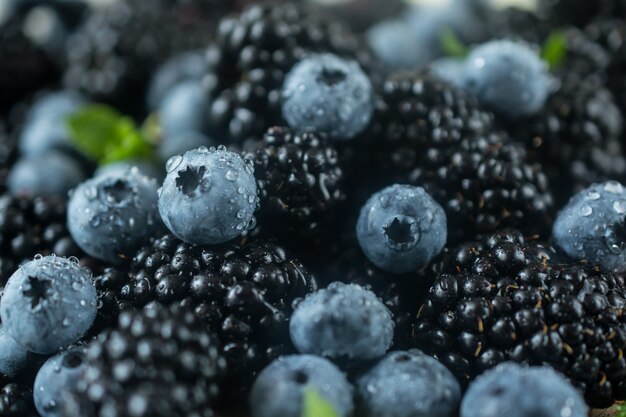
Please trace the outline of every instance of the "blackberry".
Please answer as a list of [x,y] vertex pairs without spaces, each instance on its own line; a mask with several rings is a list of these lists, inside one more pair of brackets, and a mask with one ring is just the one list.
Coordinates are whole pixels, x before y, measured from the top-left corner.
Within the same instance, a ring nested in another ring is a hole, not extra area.
[[77,394],[67,402],[64,416],[88,417],[105,416],[111,417],[174,416],[213,417],[212,408],[219,393],[218,381],[224,371],[225,363],[219,352],[219,342],[216,336],[199,324],[190,310],[174,309],[153,305],[143,310],[123,313],[119,318],[117,327],[101,335],[89,345],[86,353],[88,370],[77,383]]
[[54,82],[59,74],[59,70],[47,54],[26,37],[22,31],[22,22],[18,19],[12,19],[0,25],[0,90],[2,94],[0,98],[0,118],[18,101],[41,88]]
[[67,68],[64,75],[64,83],[66,87],[84,91],[96,100],[115,105],[132,114],[141,113],[144,103],[145,91],[153,69],[173,53],[202,47],[208,44],[210,35],[213,31],[213,24],[205,19],[209,12],[209,6],[201,1],[158,0],[147,3],[140,0],[127,0],[93,12],[78,30],[68,38],[66,46],[67,56]]
[[608,65],[606,69],[607,79],[607,86],[613,94],[617,104],[622,111],[622,115],[626,110],[626,76],[623,74],[626,70],[626,22],[622,19],[617,18],[613,19],[597,19],[585,27],[585,32],[591,40],[604,49],[608,55]]
[[271,242],[242,240],[216,246],[202,246],[187,244],[170,235],[166,235],[137,253],[132,263],[129,281],[119,292],[118,299],[139,307],[153,301],[165,304],[181,305],[191,309],[210,329],[218,334],[223,343],[224,354],[229,364],[229,377],[225,384],[228,388],[225,392],[236,397],[243,390],[247,390],[258,372],[279,355],[293,351],[289,338],[288,323],[295,301],[317,288],[316,281],[297,260],[289,258],[282,248]]
[[369,169],[378,167],[377,180],[422,186],[446,211],[448,219],[448,242],[457,242],[504,227],[522,227],[527,234],[546,234],[552,213],[553,197],[541,167],[528,161],[525,150],[503,133],[495,130],[493,116],[481,109],[475,101],[460,91],[427,75],[400,74],[392,76],[385,82],[382,98],[385,104],[379,116],[378,124],[370,134],[371,140],[379,143],[367,152],[375,156]]
[[413,334],[417,346],[441,360],[465,383],[483,371],[508,360],[536,365],[548,363],[566,376],[585,393],[590,406],[607,407],[617,400],[626,398],[626,360],[621,356],[626,340],[626,328],[624,276],[604,272],[589,263],[564,264],[552,248],[539,242],[525,239],[518,230],[508,229],[484,236],[481,240],[465,243],[451,249],[424,274],[433,281],[425,303],[420,308]]
[[561,184],[555,196],[559,205],[563,204],[569,197],[592,183],[608,179],[621,180],[626,174],[626,164],[621,143],[623,118],[610,92],[598,86],[593,79],[587,78],[576,82],[570,82],[566,79],[562,79],[561,88],[550,96],[542,112],[530,119],[509,126],[509,132],[517,139],[526,144],[530,159],[541,163],[551,183]]
[[272,228],[271,233],[286,238],[297,247],[302,242],[320,238],[320,235],[328,235],[329,227],[346,198],[343,174],[337,150],[324,135],[313,132],[298,133],[284,127],[273,127],[268,130],[262,141],[252,143],[246,158],[254,161],[256,177],[260,192],[260,210],[257,214],[261,225],[281,224],[281,228]]
[[211,105],[209,109],[209,120],[217,136],[241,141],[262,134],[271,126],[283,124],[281,114],[281,90],[286,73],[307,54],[313,52],[331,53],[356,60],[367,70],[374,66],[368,51],[351,31],[338,21],[321,15],[305,5],[289,3],[253,5],[247,8],[237,17],[225,18],[220,22],[216,37],[208,52],[209,70],[207,80],[211,85]]
[[37,254],[44,255],[54,254],[65,257],[74,256],[80,258],[94,268],[97,264],[88,259],[75,243],[68,233],[66,225],[66,202],[62,199],[47,197],[36,197],[14,196],[6,194],[0,197],[0,285],[4,286],[7,280],[23,261],[30,260]]
[[0,392],[0,416],[5,417],[39,417],[34,405],[32,389],[25,385],[13,383],[3,383]]

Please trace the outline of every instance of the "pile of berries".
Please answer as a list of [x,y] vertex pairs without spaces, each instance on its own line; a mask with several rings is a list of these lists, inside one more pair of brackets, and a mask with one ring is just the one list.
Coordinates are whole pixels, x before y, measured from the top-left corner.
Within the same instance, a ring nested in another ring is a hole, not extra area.
[[344,1],[90,0],[0,0],[0,417],[448,417],[587,417],[595,410],[619,406],[626,395],[626,0],[537,0],[533,9],[497,8],[488,0],[405,1],[351,0]]

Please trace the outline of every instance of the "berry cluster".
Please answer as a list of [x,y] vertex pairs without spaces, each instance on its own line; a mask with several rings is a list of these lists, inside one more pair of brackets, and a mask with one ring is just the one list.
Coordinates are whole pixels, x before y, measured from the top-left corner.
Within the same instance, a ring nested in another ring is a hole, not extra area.
[[0,0],[0,407],[0,417],[207,417],[235,415],[257,417],[588,417],[591,409],[611,407],[626,400],[626,149],[623,144],[626,107],[626,1],[537,0],[534,9],[496,8],[485,0],[409,1],[346,0],[341,2],[273,0],[113,0],[105,2],[53,0]]

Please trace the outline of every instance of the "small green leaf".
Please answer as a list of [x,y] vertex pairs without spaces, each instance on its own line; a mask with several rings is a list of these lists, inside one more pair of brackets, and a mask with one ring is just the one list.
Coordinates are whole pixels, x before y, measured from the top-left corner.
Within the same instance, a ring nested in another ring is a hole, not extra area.
[[147,141],[143,134],[138,130],[136,125],[132,119],[121,114],[111,107],[96,104],[83,107],[82,109],[68,117],[67,122],[72,142],[78,151],[103,165],[115,162],[132,159],[150,158],[154,157],[154,149]]
[[339,415],[331,403],[330,403],[321,396],[315,388],[306,388],[304,392],[303,409],[302,417],[339,417]]
[[449,28],[444,28],[441,32],[440,36],[440,40],[441,46],[445,54],[450,57],[459,58],[465,58],[469,54],[469,50],[457,36],[453,30]]
[[617,417],[626,417],[626,404],[622,404],[618,406],[616,415],[614,416]]
[[567,54],[565,33],[561,31],[557,31],[552,33],[551,33],[544,43],[541,52],[541,58],[547,63],[550,70],[553,70],[560,67],[564,63]]

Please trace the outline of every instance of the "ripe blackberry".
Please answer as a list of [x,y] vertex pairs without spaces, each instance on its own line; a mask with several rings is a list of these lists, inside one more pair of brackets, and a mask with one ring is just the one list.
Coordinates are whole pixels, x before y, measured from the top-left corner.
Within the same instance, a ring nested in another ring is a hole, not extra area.
[[45,52],[35,45],[22,33],[22,22],[18,19],[12,19],[0,25],[0,89],[2,93],[0,97],[0,118],[16,103],[27,95],[55,81],[58,76],[58,69]]
[[626,293],[623,276],[604,272],[587,263],[561,264],[553,248],[538,242],[525,240],[519,231],[510,229],[487,235],[478,241],[465,243],[449,251],[424,274],[435,281],[429,290],[428,298],[419,310],[417,322],[413,333],[417,346],[440,359],[465,383],[483,371],[508,360],[533,364],[549,364],[564,374],[585,393],[589,404],[596,407],[607,407],[617,400],[626,398],[626,360],[621,353],[626,342]]
[[522,227],[527,234],[546,234],[553,206],[553,199],[544,174],[539,166],[528,162],[524,148],[514,143],[504,134],[494,130],[492,115],[484,111],[469,97],[454,88],[427,75],[394,75],[386,81],[383,91],[384,108],[379,116],[378,126],[369,135],[376,144],[368,152],[376,157],[370,164],[370,171],[378,167],[377,178],[388,183],[407,183],[424,187],[429,194],[443,206],[448,216],[448,242],[457,242],[504,227]]
[[229,364],[229,376],[226,393],[235,396],[247,389],[258,371],[278,356],[293,350],[288,334],[288,322],[295,301],[316,289],[316,281],[297,260],[289,258],[282,248],[270,242],[259,241],[247,242],[245,238],[240,241],[216,246],[202,246],[187,244],[170,235],[166,235],[137,253],[132,264],[129,282],[120,289],[119,298],[139,307],[154,300],[164,304],[182,305],[192,309],[207,326],[218,334],[223,343],[224,354]]
[[260,142],[253,142],[246,157],[255,163],[255,175],[259,188],[260,210],[257,214],[261,225],[281,224],[280,230],[272,229],[271,234],[281,236],[298,246],[298,242],[320,237],[328,228],[346,198],[343,180],[343,174],[337,151],[324,135],[312,132],[298,133],[284,127],[274,127],[269,129]]
[[147,2],[139,0],[127,0],[93,12],[76,32],[68,38],[66,49],[67,68],[64,75],[64,83],[66,87],[82,90],[98,101],[103,101],[117,106],[133,114],[143,110],[145,91],[153,69],[173,53],[203,47],[208,44],[213,28],[211,21],[205,19],[209,14],[208,5],[201,1],[163,0]]
[[[32,197],[16,196],[5,194],[0,197],[0,286],[4,286],[7,280],[23,261],[32,259],[37,254],[46,255],[53,254],[66,257],[74,256],[86,258],[70,236],[66,226],[66,204],[65,200],[49,197]],[[92,267],[96,265],[88,259],[84,259]]]
[[25,385],[13,383],[3,383],[0,392],[0,416],[5,417],[39,417],[34,405],[32,389]]
[[119,318],[117,327],[99,336],[87,349],[88,370],[78,383],[77,394],[69,400],[64,414],[68,417],[116,417],[169,416],[213,417],[212,408],[219,393],[218,381],[224,371],[225,362],[219,353],[219,342],[216,336],[205,329],[189,310],[169,308],[156,304],[139,311],[122,313]]
[[247,8],[237,17],[224,18],[220,23],[215,40],[208,52],[209,72],[207,79],[212,85],[209,119],[216,134],[236,140],[242,140],[261,135],[271,126],[283,124],[281,114],[281,90],[285,76],[292,66],[310,52],[324,52],[355,59],[367,70],[373,66],[369,53],[358,38],[339,21],[321,15],[305,5],[290,3],[253,5]]
[[610,179],[621,180],[626,174],[626,164],[621,143],[623,118],[609,91],[598,86],[594,79],[586,78],[577,83],[563,78],[561,88],[550,96],[542,112],[532,118],[509,126],[509,131],[512,136],[526,144],[530,159],[541,163],[551,183],[561,184],[555,196],[559,205],[563,204],[571,195],[594,182]]

